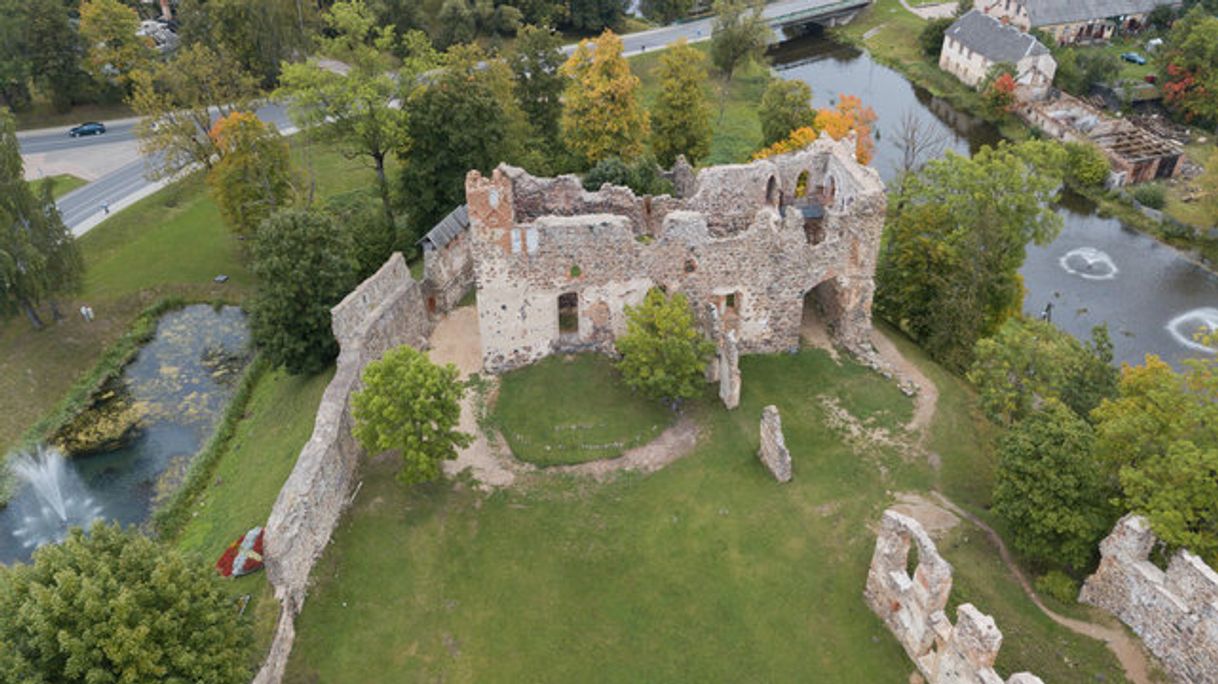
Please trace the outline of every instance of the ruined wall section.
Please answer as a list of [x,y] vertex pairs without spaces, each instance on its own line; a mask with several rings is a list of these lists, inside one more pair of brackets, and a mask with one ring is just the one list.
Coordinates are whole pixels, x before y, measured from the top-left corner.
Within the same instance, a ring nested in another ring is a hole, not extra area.
[[[557,350],[609,349],[625,327],[624,307],[638,303],[653,285],[686,294],[700,313],[708,302],[718,308],[724,328],[734,331],[741,353],[770,353],[798,348],[804,296],[820,284],[839,342],[855,353],[869,353],[870,316],[876,255],[882,230],[885,201],[882,183],[874,172],[854,163],[846,146],[824,138],[796,158],[706,169],[698,175],[699,191],[686,202],[672,198],[637,198],[626,189],[607,186],[597,193],[584,192],[573,177],[538,180],[518,169],[501,165],[488,179],[472,171],[466,182],[485,369],[500,372],[527,365]],[[778,205],[785,176],[797,177],[801,169],[832,170],[841,176],[840,187],[854,193],[826,211],[824,238],[813,241],[798,208]],[[565,301],[568,321],[578,320],[575,327],[561,325],[559,307]],[[595,205],[599,213],[574,213]]]
[[453,309],[474,285],[474,268],[469,236],[465,233],[458,235],[440,249],[426,249],[423,254],[424,268],[424,282],[426,286],[429,312],[433,314]]
[[1218,574],[1195,555],[1185,550],[1175,552],[1165,572],[1149,561],[1149,556],[1157,541],[1147,521],[1140,516],[1128,515],[1119,521],[1100,547],[1102,559],[1097,570],[1084,584],[1078,600],[1109,611],[1131,628],[1177,681],[1204,684],[1218,684]]
[[[866,603],[893,634],[929,684],[1024,684],[1044,684],[1039,678],[1027,673],[1019,673],[1005,680],[993,669],[1003,638],[993,619],[968,603],[958,606],[956,624],[952,624],[945,612],[952,585],[952,567],[939,554],[933,541],[918,521],[889,509],[883,514],[864,593]],[[912,578],[908,572],[909,554],[915,546],[917,553],[917,564]]]
[[324,392],[316,417],[314,431],[279,494],[266,525],[265,572],[281,605],[279,621],[269,654],[254,682],[258,684],[272,684],[282,679],[294,638],[294,620],[303,605],[311,570],[325,548],[349,500],[362,450],[352,435],[351,394],[358,389],[363,368],[391,348],[404,344],[425,348],[434,323],[426,311],[424,283],[412,280],[407,266],[400,253],[395,253],[380,270],[359,286],[332,310],[332,329],[341,346],[335,375]]

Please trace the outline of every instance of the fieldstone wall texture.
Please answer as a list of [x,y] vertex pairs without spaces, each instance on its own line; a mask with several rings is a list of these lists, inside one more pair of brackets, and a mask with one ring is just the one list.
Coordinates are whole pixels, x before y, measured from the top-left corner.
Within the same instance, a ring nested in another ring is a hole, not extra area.
[[[612,351],[614,338],[625,330],[624,307],[637,304],[652,286],[686,294],[703,319],[708,302],[718,309],[724,330],[734,333],[741,353],[769,353],[797,348],[805,295],[813,293],[827,316],[837,343],[866,358],[872,355],[869,338],[874,274],[885,209],[884,187],[877,173],[854,160],[852,143],[822,138],[803,150],[748,164],[701,169],[689,198],[637,196],[627,188],[606,185],[596,192],[585,192],[576,177],[540,178],[503,164],[488,178],[471,171],[466,186],[484,366],[491,373],[523,367],[554,352],[573,350]],[[560,297],[566,305],[560,318]]]
[[[889,509],[883,514],[864,593],[867,604],[895,636],[928,684],[1044,684],[1039,678],[1027,673],[1019,673],[1005,680],[993,669],[1003,638],[992,618],[968,603],[958,606],[956,624],[952,624],[945,612],[952,585],[952,568],[939,554],[933,541],[918,521]],[[916,546],[917,564],[912,578],[908,573],[909,553]]]
[[761,461],[775,478],[778,482],[789,482],[792,478],[792,462],[790,453],[785,444],[785,440],[782,428],[780,414],[776,406],[771,405],[764,407],[760,423],[760,445],[758,456]]
[[1119,521],[1100,547],[1102,559],[1097,570],[1084,584],[1078,600],[1105,609],[1115,615],[1135,632],[1176,681],[1200,684],[1218,684],[1218,574],[1198,557],[1186,550],[1180,550],[1173,555],[1165,572],[1149,561],[1149,555],[1157,541],[1145,518],[1128,514]]
[[[282,609],[269,654],[254,680],[255,684],[274,684],[282,679],[294,638],[294,620],[305,600],[310,572],[325,548],[351,496],[362,450],[352,435],[351,394],[358,389],[363,368],[390,349],[405,344],[425,349],[437,316],[448,308],[432,307],[434,292],[463,292],[473,285],[470,277],[461,289],[458,276],[447,273],[439,288],[425,273],[424,281],[414,281],[401,254],[394,254],[385,265],[332,309],[332,329],[341,347],[335,375],[324,393],[316,415],[314,431],[279,494],[266,526],[265,569]],[[459,256],[436,255],[443,260],[459,260]]]

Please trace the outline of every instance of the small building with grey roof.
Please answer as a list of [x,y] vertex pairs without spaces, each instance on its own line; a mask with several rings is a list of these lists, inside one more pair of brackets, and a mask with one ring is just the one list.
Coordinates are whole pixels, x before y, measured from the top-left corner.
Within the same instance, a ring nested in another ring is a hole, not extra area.
[[973,9],[955,21],[945,33],[939,61],[940,68],[952,74],[971,87],[978,88],[995,65],[1008,64],[1014,68],[1019,99],[1037,99],[1043,96],[1051,86],[1057,65],[1049,50],[1033,36],[1013,26]]
[[1026,31],[1038,29],[1051,36],[1061,45],[1109,40],[1118,30],[1139,30],[1146,22],[1147,16],[1159,6],[1180,7],[1182,0],[973,0],[976,10]]

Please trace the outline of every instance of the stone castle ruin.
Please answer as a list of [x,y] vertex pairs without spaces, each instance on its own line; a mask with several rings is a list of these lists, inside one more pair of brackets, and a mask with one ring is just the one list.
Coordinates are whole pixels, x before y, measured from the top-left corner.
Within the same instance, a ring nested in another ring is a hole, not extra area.
[[[927,683],[938,684],[1044,684],[1040,678],[1028,673],[1018,673],[1005,680],[993,669],[1003,638],[993,619],[968,603],[959,605],[954,626],[945,613],[952,585],[953,568],[940,556],[934,543],[921,524],[912,518],[890,510],[883,514],[864,594],[867,604],[898,640]],[[916,567],[911,576],[909,569],[911,551],[916,548]]]
[[1128,515],[1121,519],[1100,546],[1102,559],[1096,572],[1088,578],[1081,591],[1079,600],[1110,612],[1131,628],[1177,681],[1199,684],[1218,684],[1218,574],[1198,557],[1186,550],[1179,550],[1172,557],[1166,570],[1162,570],[1148,559],[1157,541],[1147,521],[1139,516]]
[[874,362],[870,341],[873,277],[885,210],[884,186],[877,173],[857,163],[852,139],[836,142],[824,136],[806,149],[750,164],[706,168],[695,177],[687,166],[673,170],[680,196],[640,197],[625,188],[606,185],[596,192],[584,192],[577,177],[536,178],[519,169],[501,165],[488,179],[473,171],[467,177],[467,204],[451,212],[423,240],[423,279],[415,280],[400,253],[332,309],[332,327],[340,348],[336,373],[322,398],[311,437],[277,499],[266,526],[266,571],[281,607],[275,636],[255,684],[281,682],[294,638],[294,620],[304,604],[310,574],[354,494],[362,452],[352,433],[351,395],[358,390],[364,366],[404,343],[425,350],[436,323],[476,285],[484,369],[497,373],[527,365],[553,352],[613,349],[613,338],[625,329],[624,305],[639,303],[651,287],[687,294],[711,337],[720,344],[720,358],[707,369],[730,408],[739,397],[738,353],[797,349],[806,295],[815,300],[840,345]]
[[472,171],[466,181],[470,241],[476,281],[484,368],[496,373],[522,367],[555,352],[596,350],[609,352],[626,326],[624,307],[638,304],[653,286],[688,296],[709,335],[723,346],[730,334],[741,353],[771,353],[798,348],[806,297],[811,296],[840,346],[869,359],[873,279],[886,206],[883,183],[875,171],[856,162],[853,140],[834,141],[824,135],[806,149],[746,164],[703,168],[687,197],[638,196],[626,188],[607,185],[592,193],[584,190],[577,177],[537,178],[518,168],[502,165],[488,177]]

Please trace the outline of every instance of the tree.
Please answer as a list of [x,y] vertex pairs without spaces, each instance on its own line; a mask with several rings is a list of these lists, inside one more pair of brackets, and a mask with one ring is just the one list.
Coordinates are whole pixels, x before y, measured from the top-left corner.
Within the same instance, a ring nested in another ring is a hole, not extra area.
[[1218,361],[1211,357],[1185,360],[1183,373],[1177,373],[1157,356],[1147,355],[1144,366],[1124,366],[1117,397],[1104,402],[1095,410],[1097,458],[1118,475],[1127,508],[1148,518],[1155,533],[1170,546],[1189,548],[1213,565],[1218,565]]
[[7,110],[0,109],[0,313],[23,312],[34,327],[41,328],[43,324],[36,309],[45,299],[50,301],[55,319],[62,318],[56,300],[58,296],[78,292],[82,283],[84,264],[72,234],[64,224],[55,203],[48,181],[37,195],[24,178],[24,168],[16,137],[14,120]]
[[677,156],[683,154],[692,165],[709,154],[711,139],[710,110],[706,97],[705,86],[707,78],[704,54],[680,39],[663,53],[659,73],[661,87],[653,112],[653,147],[661,165],[669,168],[675,161]]
[[856,158],[860,164],[868,164],[872,158],[874,147],[874,142],[871,132],[871,126],[878,117],[870,107],[864,107],[857,96],[842,94],[838,99],[836,107],[832,109],[826,108],[818,110],[813,126],[818,131],[826,132],[835,140],[840,140],[852,132],[856,138]]
[[[316,57],[284,67],[276,97],[290,103],[291,116],[300,128],[314,129],[338,142],[347,157],[369,159],[375,171],[383,209],[385,230],[392,233],[394,224],[389,183],[385,166],[386,159],[392,152],[407,148],[409,140],[406,113],[394,104],[414,87],[420,75],[438,66],[439,57],[424,34],[416,31],[407,32],[399,44],[393,26],[377,26],[375,17],[361,0],[336,2],[324,17],[331,36],[320,39],[319,55],[346,64],[346,74],[339,73]],[[394,75],[393,70],[396,63],[394,51],[405,55]]]
[[565,57],[561,51],[562,37],[545,27],[525,26],[519,33],[509,60],[515,80],[515,94],[518,102],[532,128],[533,137],[542,143],[552,159],[560,152],[560,120],[563,110],[562,97],[565,81],[560,71]]
[[988,116],[995,118],[1003,116],[1010,112],[1016,103],[1016,94],[1017,84],[1015,80],[1013,68],[1008,64],[999,64],[992,67],[980,87],[981,101],[983,110]]
[[623,0],[567,0],[568,11],[567,22],[572,29],[580,32],[591,33],[617,25],[625,12],[626,4]]
[[693,7],[693,0],[640,0],[640,10],[647,19],[662,25],[670,24],[687,15]]
[[[512,80],[502,60],[489,60],[477,47],[461,46],[450,52],[450,65],[432,77],[412,94],[406,106],[411,124],[412,142],[401,155],[405,163],[398,186],[417,236],[464,202],[464,180],[468,170],[475,169],[488,173],[500,161],[508,161],[520,138],[519,130],[513,135],[507,109],[511,108],[519,126],[527,127],[511,93]],[[496,91],[495,80],[505,83],[509,91],[500,95]]]
[[444,0],[437,16],[437,22],[439,29],[436,35],[437,46],[443,49],[456,44],[472,42],[477,34],[477,28],[475,16],[472,9],[465,0]]
[[89,47],[87,54],[90,73],[98,80],[104,82],[114,80],[124,84],[132,72],[145,68],[152,62],[153,53],[149,38],[136,35],[140,22],[138,14],[131,8],[116,0],[85,0],[80,7],[80,32]]
[[657,288],[652,288],[639,306],[626,306],[627,330],[615,343],[622,356],[618,366],[626,385],[652,398],[675,402],[696,397],[705,385],[704,371],[716,346],[698,330],[692,308],[683,294],[677,293],[670,297]]
[[902,177],[919,169],[927,159],[939,157],[947,143],[947,137],[942,128],[932,121],[928,122],[912,110],[908,110],[903,116],[896,132],[894,145],[902,152],[902,159],[899,171]]
[[1024,261],[1029,240],[1043,245],[1060,231],[1061,220],[1050,204],[1061,185],[1065,151],[1055,144],[1035,141],[1012,145],[1001,142],[997,148],[984,147],[970,159],[949,151],[945,157],[928,162],[918,173],[908,175],[890,205],[894,209],[883,242],[877,274],[877,310],[901,328],[938,360],[959,371],[969,367],[976,340],[994,334],[1008,317],[1020,309],[1024,292],[1018,272]]
[[339,351],[331,329],[330,310],[354,287],[358,265],[351,233],[337,225],[326,215],[298,209],[287,209],[274,213],[258,227],[253,246],[252,272],[258,277],[259,288],[250,305],[251,331],[254,341],[274,366],[286,368],[291,374],[309,374],[321,370]]
[[6,647],[0,654],[0,681],[34,684],[54,682],[193,682],[225,684],[247,681],[249,631],[220,580],[209,567],[139,533],[122,531],[119,526],[97,523],[87,535],[75,528],[63,543],[45,546],[35,552],[32,565],[0,566],[0,640]]
[[84,50],[81,37],[71,24],[69,16],[60,0],[28,0],[21,2],[24,6],[26,34],[26,47],[33,84],[51,96],[55,109],[66,112],[81,93],[88,78],[80,68],[81,56]]
[[747,60],[761,62],[772,31],[762,15],[763,4],[758,0],[751,3],[747,0],[716,0],[713,7],[716,16],[714,21],[711,46],[711,60],[729,82],[737,69]]
[[1118,373],[1113,366],[1112,345],[1105,326],[1097,326],[1092,332],[1092,340],[1085,345],[1048,322],[1015,316],[1006,321],[995,336],[977,341],[975,360],[967,378],[978,388],[982,408],[991,420],[1008,425],[1018,422],[1037,412],[1042,403],[1050,399],[1060,401],[1082,419],[1087,420],[1092,410],[1104,400],[1116,396]]
[[30,103],[29,82],[32,70],[32,64],[29,58],[28,33],[28,22],[21,3],[16,0],[0,0],[0,106],[6,106],[14,110],[24,110]]
[[919,33],[918,42],[920,48],[925,56],[937,59],[940,55],[946,31],[954,22],[953,18],[930,19]]
[[1058,70],[1054,78],[1055,84],[1062,89],[1079,96],[1087,96],[1093,84],[1103,84],[1113,81],[1121,72],[1121,62],[1115,54],[1105,51],[1086,48],[1062,47],[1054,49],[1054,56],[1058,61]]
[[606,30],[596,41],[583,40],[562,67],[562,74],[568,79],[561,122],[563,138],[568,148],[590,165],[612,155],[631,161],[643,153],[650,127],[648,115],[638,101],[639,81],[622,55],[622,41],[611,31]]
[[134,89],[129,103],[142,118],[135,128],[144,155],[160,155],[162,163],[152,174],[161,177],[169,177],[191,166],[198,165],[209,171],[220,151],[208,133],[211,129],[213,112],[220,118],[251,109],[257,89],[254,78],[243,71],[229,58],[200,43],[179,49],[170,60],[159,64],[150,71],[138,71],[133,74]]
[[593,191],[600,189],[603,184],[608,184],[628,187],[638,195],[652,195],[671,194],[672,184],[662,176],[655,160],[647,155],[628,164],[616,157],[602,159],[583,176],[583,185],[586,190]]
[[207,175],[207,184],[223,218],[237,234],[249,237],[266,217],[289,202],[293,189],[289,148],[273,125],[265,124],[252,113],[235,112],[216,121],[209,134],[221,157]]
[[282,63],[294,61],[297,55],[306,54],[310,48],[311,34],[317,22],[316,11],[318,4],[296,0],[183,0],[178,3],[177,16],[181,25],[179,35],[187,46],[199,43],[209,45],[235,62],[243,71],[254,75],[262,85],[269,87],[276,84]]
[[353,433],[364,449],[372,454],[394,449],[402,452],[403,467],[398,476],[403,483],[410,484],[434,480],[440,476],[442,461],[456,459],[458,450],[472,443],[472,436],[457,430],[465,387],[458,379],[458,369],[452,364],[436,365],[423,353],[409,346],[403,345],[389,351],[381,359],[369,363],[362,376],[363,388],[352,397],[352,406],[356,424]]
[[1067,565],[1077,571],[1085,568],[1094,556],[1098,542],[1106,533],[1117,515],[1108,502],[1114,493],[1091,455],[1093,436],[1090,426],[1069,408],[1050,397],[1040,409],[1012,427],[999,438],[999,462],[993,495],[994,511],[1008,523],[1013,547],[1041,563]]
[[1072,186],[1083,189],[1103,188],[1110,174],[1110,166],[1107,158],[1097,145],[1087,142],[1066,142],[1065,149],[1067,154],[1066,163],[1065,180]]
[[1182,18],[1175,22],[1157,59],[1165,102],[1177,109],[1189,120],[1198,119],[1209,122],[1218,122],[1218,63],[1218,17],[1212,16],[1200,7],[1195,7]]
[[817,112],[811,105],[813,91],[807,83],[797,80],[773,79],[767,86],[761,98],[759,115],[763,136],[763,145],[769,146],[786,138],[796,129],[804,127],[814,127]]

